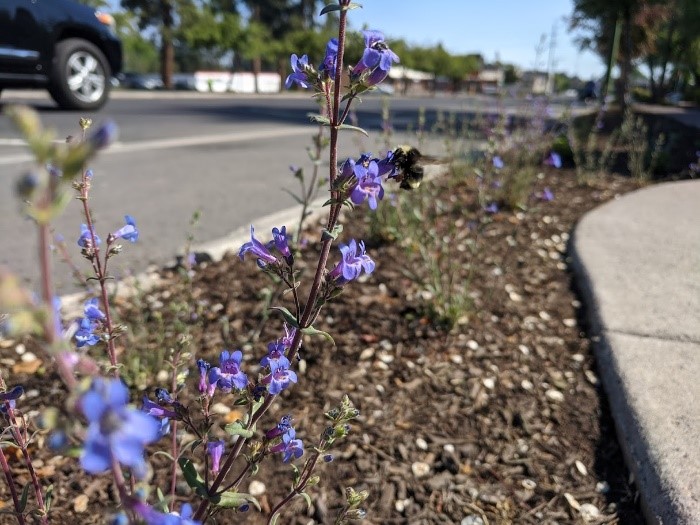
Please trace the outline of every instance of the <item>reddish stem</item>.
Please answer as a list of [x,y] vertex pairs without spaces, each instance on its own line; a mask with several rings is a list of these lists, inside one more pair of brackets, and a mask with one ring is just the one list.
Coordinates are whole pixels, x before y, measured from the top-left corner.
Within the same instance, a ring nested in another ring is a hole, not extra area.
[[[90,233],[93,253],[92,260],[97,279],[100,285],[101,302],[104,310],[105,318],[105,325],[108,338],[107,342],[108,356],[113,370],[112,372],[115,377],[119,377],[119,372],[113,335],[113,328],[108,293],[106,282],[106,269],[107,261],[105,257],[105,263],[103,267],[100,257],[100,252],[96,242],[96,234],[94,228],[88,203],[88,192],[89,182],[84,174],[80,200],[83,202],[83,210],[88,229]],[[109,245],[106,250],[109,254]]]
[[13,478],[5,455],[2,447],[0,447],[0,468],[2,468],[8,486],[10,491],[16,513],[17,522],[21,525],[25,525],[26,523],[24,516],[20,509],[20,503]]

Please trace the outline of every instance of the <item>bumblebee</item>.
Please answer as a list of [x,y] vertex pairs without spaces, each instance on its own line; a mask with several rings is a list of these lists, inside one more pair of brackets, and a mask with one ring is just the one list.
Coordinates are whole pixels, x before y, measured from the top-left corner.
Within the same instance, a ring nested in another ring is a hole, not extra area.
[[393,178],[400,183],[400,188],[407,190],[413,190],[419,188],[424,176],[424,170],[420,162],[425,157],[415,148],[408,145],[401,145],[394,150],[392,156],[391,161],[396,169],[396,174]]

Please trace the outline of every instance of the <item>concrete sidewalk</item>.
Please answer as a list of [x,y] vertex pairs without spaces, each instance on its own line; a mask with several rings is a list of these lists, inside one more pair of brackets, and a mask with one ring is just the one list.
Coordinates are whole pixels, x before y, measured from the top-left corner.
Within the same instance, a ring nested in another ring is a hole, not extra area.
[[667,525],[700,524],[700,317],[700,181],[683,181],[656,185],[631,193],[589,212],[578,224],[571,242],[574,271],[587,306],[600,374],[618,430],[618,436],[639,489],[648,521]]

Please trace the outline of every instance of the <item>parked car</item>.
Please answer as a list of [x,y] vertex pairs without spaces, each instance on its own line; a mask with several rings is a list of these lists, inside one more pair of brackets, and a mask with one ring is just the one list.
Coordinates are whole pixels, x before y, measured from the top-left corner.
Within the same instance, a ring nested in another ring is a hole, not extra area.
[[164,85],[160,75],[156,74],[146,74],[131,72],[124,72],[117,77],[119,81],[119,86],[126,89],[133,89],[148,90],[163,89]]
[[122,46],[114,30],[115,26],[113,17],[72,0],[0,0],[0,92],[4,88],[46,88],[60,107],[70,109],[93,110],[102,106],[108,99],[111,86],[111,77],[119,73],[122,67]]
[[600,96],[600,89],[598,84],[594,81],[588,81],[579,92],[578,97],[580,101],[588,102],[597,100]]

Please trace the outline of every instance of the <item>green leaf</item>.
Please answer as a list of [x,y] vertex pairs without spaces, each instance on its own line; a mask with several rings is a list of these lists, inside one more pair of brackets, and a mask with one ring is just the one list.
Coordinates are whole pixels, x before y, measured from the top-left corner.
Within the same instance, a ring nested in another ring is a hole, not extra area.
[[241,436],[246,439],[252,437],[254,433],[253,430],[246,429],[241,421],[238,420],[234,422],[226,425],[224,428],[227,433],[231,435],[236,435]]
[[346,124],[342,124],[337,128],[340,130],[349,130],[359,132],[368,137],[369,137],[369,134],[363,129],[359,127]]
[[308,327],[304,328],[300,331],[306,335],[319,335],[323,337],[327,340],[331,342],[336,347],[335,341],[329,333],[319,330],[315,329],[312,325]]
[[337,238],[343,230],[343,224],[338,224],[330,231],[324,229],[322,233],[322,240],[327,240],[329,239],[336,240]]
[[46,490],[44,498],[44,510],[45,514],[48,514],[51,508],[52,503],[53,499],[53,493],[54,487],[52,483]]
[[337,4],[329,4],[324,7],[319,14],[319,16],[332,12],[342,10],[342,6],[341,6]]
[[312,502],[311,498],[306,492],[302,492],[298,494],[298,495],[304,498],[307,504],[307,510],[309,510],[310,511],[313,505]]
[[276,513],[272,518],[270,521],[270,525],[276,525],[279,517],[279,513]]
[[197,471],[194,464],[190,459],[184,458],[179,458],[178,463],[185,479],[188,485],[199,495],[206,495],[207,491],[203,480]]
[[220,494],[215,498],[214,505],[224,508],[237,508],[246,503],[251,503],[258,511],[262,511],[260,505],[256,498],[247,493],[238,493],[233,491],[229,491]]
[[312,122],[319,123],[317,124],[323,125],[330,126],[331,122],[329,118],[318,114],[309,113],[308,116]]
[[287,323],[293,327],[298,328],[299,324],[296,318],[287,308],[283,307],[272,307],[269,309],[280,312],[283,317]]
[[31,483],[32,482],[27,482],[23,488],[19,503],[19,507],[18,512],[23,513],[26,507],[27,502],[28,498],[29,490]]
[[167,501],[160,487],[157,487],[156,492],[158,502],[156,506],[158,508],[162,511],[168,514],[169,510],[167,502]]

